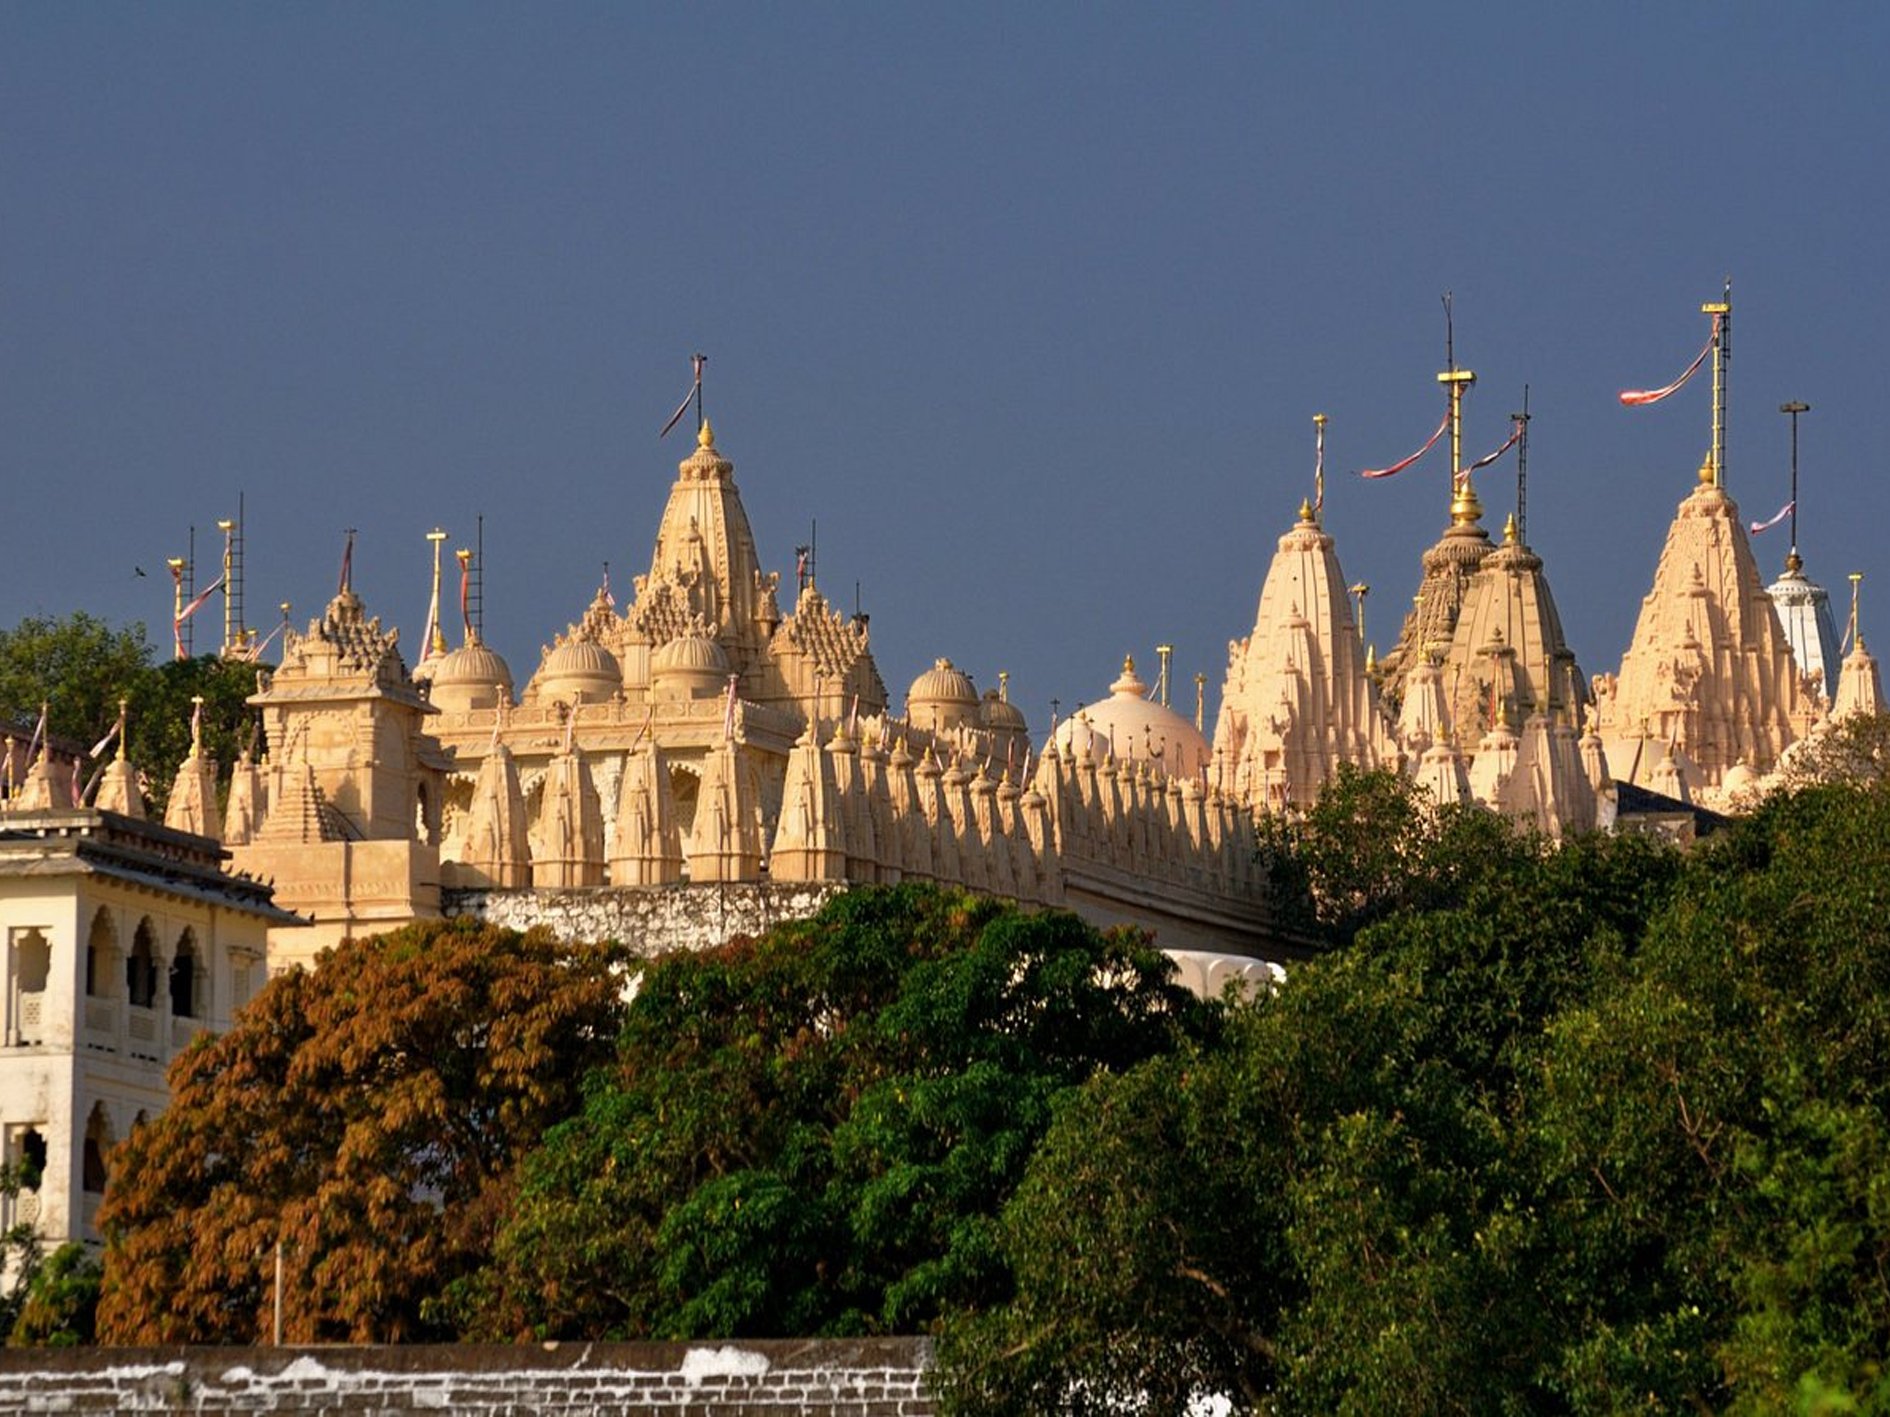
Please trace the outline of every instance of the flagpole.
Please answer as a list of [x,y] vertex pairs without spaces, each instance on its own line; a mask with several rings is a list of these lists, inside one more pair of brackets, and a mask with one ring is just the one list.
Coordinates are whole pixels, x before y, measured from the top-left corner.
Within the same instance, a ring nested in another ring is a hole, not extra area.
[[1800,414],[1810,410],[1810,405],[1802,401],[1794,400],[1779,405],[1779,412],[1789,415],[1791,426],[1791,447],[1790,534],[1791,544],[1787,560],[1788,570],[1795,573],[1802,568],[1802,561],[1798,551],[1797,520],[1798,486],[1798,419]]
[[1322,518],[1325,485],[1324,470],[1325,446],[1325,432],[1328,416],[1323,413],[1314,413],[1313,418],[1315,426],[1315,493],[1313,505],[1315,522]]
[[174,659],[180,661],[187,657],[183,636],[184,626],[182,614],[185,601],[184,586],[184,571],[187,563],[184,558],[171,557],[166,560],[173,577],[174,589],[173,628],[174,632]]
[[439,615],[442,561],[441,556],[442,547],[449,534],[437,526],[425,536],[432,545],[432,578],[426,643],[422,647],[420,662],[424,662],[437,654],[443,654],[446,649],[445,640],[439,624]]
[[1529,385],[1525,384],[1522,412],[1511,415],[1517,426],[1518,457],[1516,522],[1518,542],[1527,546],[1526,525],[1526,468],[1528,425],[1532,416],[1529,411],[1530,393]]
[[1474,371],[1457,369],[1454,357],[1454,326],[1452,293],[1446,292],[1443,298],[1446,316],[1447,369],[1437,375],[1438,382],[1446,386],[1449,405],[1448,416],[1451,438],[1452,490],[1451,513],[1453,523],[1468,525],[1480,520],[1481,508],[1463,468],[1461,411],[1463,393],[1477,381]]
[[233,537],[235,522],[229,519],[220,519],[217,523],[217,528],[224,533],[225,539],[222,567],[222,579],[224,595],[224,620],[223,637],[220,654],[227,656],[231,650],[234,607],[232,599],[230,579],[233,557]]
[[1723,490],[1724,476],[1727,382],[1730,342],[1731,282],[1729,277],[1725,280],[1722,301],[1702,304],[1701,311],[1715,318],[1712,342],[1714,366],[1711,461],[1714,486]]

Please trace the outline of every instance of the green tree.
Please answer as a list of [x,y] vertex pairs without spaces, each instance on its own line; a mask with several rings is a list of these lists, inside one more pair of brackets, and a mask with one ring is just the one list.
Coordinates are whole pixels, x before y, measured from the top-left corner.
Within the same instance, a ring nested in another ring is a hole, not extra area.
[[227,1035],[201,1039],[171,1067],[172,1106],[122,1143],[99,1221],[108,1241],[98,1332],[109,1343],[257,1341],[270,1331],[273,1254],[280,1241],[285,1265],[284,1334],[293,1341],[398,1341],[443,1335],[427,1306],[482,1259],[514,1195],[517,1159],[577,1105],[583,1074],[608,1056],[621,1006],[620,949],[562,947],[544,930],[516,933],[461,921],[419,925],[324,952],[312,971],[293,970],[269,982]]
[[136,693],[151,663],[151,651],[141,622],[120,630],[82,611],[63,617],[27,617],[11,630],[0,630],[0,709],[18,723],[35,723],[42,703],[47,703],[49,732],[89,745],[115,720],[119,698]]
[[185,660],[168,660],[146,671],[137,681],[130,702],[130,757],[147,777],[149,811],[161,816],[177,769],[189,750],[194,697],[203,697],[202,726],[204,748],[218,763],[219,779],[225,793],[236,757],[250,744],[259,726],[258,712],[246,703],[257,688],[258,665],[207,655]]
[[[1178,1414],[1211,1393],[1269,1412],[1556,1411],[1553,1377],[1563,1333],[1554,1304],[1529,1302],[1554,1272],[1561,1232],[1538,1212],[1538,1146],[1521,1121],[1547,1026],[1628,957],[1681,878],[1675,854],[1640,838],[1579,840],[1557,850],[1488,818],[1431,817],[1383,779],[1356,778],[1377,819],[1403,822],[1404,842],[1358,837],[1353,819],[1309,817],[1286,845],[1333,928],[1357,931],[1351,946],[1292,971],[1280,989],[1232,1012],[1223,1035],[1185,1060],[1159,1059],[1123,1077],[1101,1076],[1063,1107],[1002,1222],[1017,1291],[1006,1305],[954,1314],[941,1343],[941,1388],[953,1412],[1137,1410]],[[1372,858],[1347,861],[1348,841]]]
[[959,892],[910,885],[849,891],[812,918],[707,953],[669,957],[647,971],[627,1015],[614,1068],[591,1088],[583,1114],[555,1129],[528,1163],[518,1206],[496,1242],[492,1267],[460,1290],[460,1311],[476,1337],[682,1337],[920,1331],[949,1303],[983,1305],[1009,1289],[995,1222],[1049,1121],[1054,1098],[1098,1071],[1127,1069],[1209,1028],[1213,1013],[1170,982],[1170,963],[1135,937],[1099,934],[1066,912],[1031,912]]
[[8,1345],[60,1347],[88,1344],[95,1340],[96,1314],[102,1276],[102,1262],[78,1242],[66,1242],[43,1260],[33,1271],[24,1288],[23,1302],[7,1339]]
[[256,688],[257,665],[224,660],[215,655],[156,662],[142,623],[118,630],[82,611],[63,617],[29,617],[10,630],[0,631],[0,712],[22,726],[36,723],[41,703],[47,704],[49,732],[87,746],[101,737],[116,719],[121,699],[128,703],[130,759],[146,776],[148,811],[161,818],[177,767],[189,750],[194,695],[204,697],[203,730],[206,750],[215,757],[225,786],[237,754],[249,743],[258,716],[245,702]]

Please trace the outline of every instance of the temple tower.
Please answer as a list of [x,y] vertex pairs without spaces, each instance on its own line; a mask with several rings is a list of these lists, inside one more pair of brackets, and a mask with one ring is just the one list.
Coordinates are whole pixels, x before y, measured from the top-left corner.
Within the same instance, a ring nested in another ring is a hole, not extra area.
[[248,701],[261,710],[270,751],[267,779],[268,817],[249,844],[232,848],[236,869],[277,882],[277,903],[314,920],[315,929],[271,931],[271,968],[312,959],[316,951],[347,937],[438,915],[440,802],[448,761],[425,727],[433,708],[418,694],[397,647],[398,633],[368,617],[346,575],[326,610],[303,634],[285,633],[280,668]]
[[1229,663],[1213,745],[1229,790],[1242,802],[1262,809],[1310,802],[1343,762],[1373,768],[1391,757],[1391,741],[1370,679],[1333,538],[1323,529],[1313,504],[1307,501],[1291,529],[1280,538],[1262,588],[1252,633],[1229,645]]

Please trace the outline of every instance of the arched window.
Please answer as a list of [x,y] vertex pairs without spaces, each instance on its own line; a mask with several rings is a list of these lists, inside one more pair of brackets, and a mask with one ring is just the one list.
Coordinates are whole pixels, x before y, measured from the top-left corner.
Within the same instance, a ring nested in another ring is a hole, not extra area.
[[48,1151],[44,1135],[36,1128],[29,1127],[18,1137],[18,1152],[13,1160],[18,1169],[20,1187],[23,1191],[36,1192],[40,1189],[46,1166]]
[[202,1016],[205,975],[197,953],[193,931],[187,927],[179,938],[169,973],[169,986],[172,1014],[180,1018],[196,1018]]
[[94,1104],[86,1127],[82,1153],[82,1187],[85,1192],[99,1194],[104,1193],[108,1172],[108,1160],[113,1144],[111,1125],[102,1101]]
[[115,925],[109,910],[101,905],[95,914],[89,931],[86,955],[86,995],[93,997],[112,997],[117,993],[118,960],[119,956]]
[[126,961],[127,992],[132,1006],[147,1009],[154,1006],[157,989],[157,958],[155,930],[149,917],[143,917],[135,931],[132,951]]

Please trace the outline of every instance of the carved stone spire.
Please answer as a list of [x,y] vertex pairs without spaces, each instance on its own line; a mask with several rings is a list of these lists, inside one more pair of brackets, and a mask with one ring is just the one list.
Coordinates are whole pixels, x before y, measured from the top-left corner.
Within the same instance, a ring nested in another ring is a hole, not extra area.
[[1710,456],[1697,486],[1679,506],[1618,676],[1595,683],[1599,726],[1613,770],[1661,790],[1641,774],[1673,762],[1697,774],[1688,789],[1716,788],[1724,773],[1746,759],[1761,774],[1770,771],[1786,747],[1808,729],[1816,716],[1769,596],[1764,589],[1737,506],[1718,483]]
[[1343,762],[1372,768],[1389,759],[1391,743],[1370,678],[1333,540],[1304,504],[1298,522],[1280,539],[1262,588],[1252,634],[1232,644],[1213,748],[1232,772],[1233,792],[1254,807],[1310,801]]

